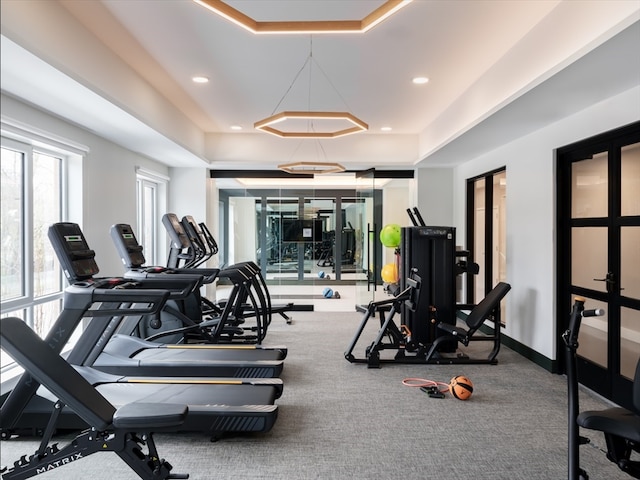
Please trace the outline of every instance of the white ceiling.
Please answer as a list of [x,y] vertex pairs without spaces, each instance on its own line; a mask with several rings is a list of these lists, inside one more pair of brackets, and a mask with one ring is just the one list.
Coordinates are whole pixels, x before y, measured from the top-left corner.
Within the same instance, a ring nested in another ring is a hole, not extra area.
[[[206,165],[212,168],[273,168],[280,162],[317,160],[339,162],[351,169],[454,165],[640,83],[640,1],[476,0],[416,0],[366,34],[253,35],[189,0],[95,0],[29,1],[2,0],[2,90],[151,157],[176,166]],[[342,138],[322,140],[281,139],[253,130],[253,123],[282,110],[314,110],[349,111],[369,125],[369,131]],[[229,4],[258,21],[360,19],[382,4],[382,0],[228,0]],[[206,86],[191,83],[193,74],[211,78]],[[412,85],[412,76],[429,76],[428,85]],[[300,70],[312,52],[312,67]],[[231,125],[242,125],[242,132],[231,131]],[[382,133],[383,125],[393,129]]]

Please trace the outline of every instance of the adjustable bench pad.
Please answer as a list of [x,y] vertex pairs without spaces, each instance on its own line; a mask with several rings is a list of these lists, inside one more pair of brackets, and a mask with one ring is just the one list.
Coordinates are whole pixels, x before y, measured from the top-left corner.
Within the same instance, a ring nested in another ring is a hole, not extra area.
[[180,425],[184,422],[188,412],[187,405],[164,403],[150,404],[151,403],[129,403],[117,409],[113,417],[113,425],[117,428],[128,430],[151,430],[159,428],[176,426]]

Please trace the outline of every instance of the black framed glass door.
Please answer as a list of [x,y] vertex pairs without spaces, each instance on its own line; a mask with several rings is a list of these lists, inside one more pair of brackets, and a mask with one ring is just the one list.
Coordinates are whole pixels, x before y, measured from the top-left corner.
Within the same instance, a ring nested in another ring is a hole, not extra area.
[[360,225],[363,234],[360,238],[361,249],[362,255],[357,265],[356,288],[356,306],[367,306],[370,302],[375,300],[377,281],[377,273],[380,267],[379,262],[377,234],[381,225],[377,225],[374,213],[375,173],[374,168],[356,174],[356,197],[362,203],[363,207]]
[[[558,338],[567,325],[572,297],[578,295],[586,298],[586,308],[604,308],[605,316],[585,318],[580,331],[578,354],[578,381],[620,405],[630,406],[632,380],[636,363],[640,357],[640,123],[631,125],[558,150],[558,315]],[[558,355],[561,365],[564,357],[564,347],[558,342]]]

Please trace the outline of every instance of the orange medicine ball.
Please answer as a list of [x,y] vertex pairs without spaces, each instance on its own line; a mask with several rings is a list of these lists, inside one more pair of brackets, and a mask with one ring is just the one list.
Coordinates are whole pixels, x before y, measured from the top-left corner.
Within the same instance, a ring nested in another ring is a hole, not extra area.
[[451,394],[456,398],[460,400],[466,400],[470,398],[473,392],[473,384],[469,378],[465,376],[459,375],[452,378],[449,385],[449,389]]

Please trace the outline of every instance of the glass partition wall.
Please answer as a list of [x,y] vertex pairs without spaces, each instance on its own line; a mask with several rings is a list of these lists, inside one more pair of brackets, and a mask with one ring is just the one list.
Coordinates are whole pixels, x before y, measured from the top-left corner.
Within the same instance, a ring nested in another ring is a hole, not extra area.
[[[361,235],[359,204],[354,198],[352,191],[292,191],[281,190],[279,198],[269,191],[259,197],[251,197],[254,203],[257,233],[255,245],[259,263],[267,280],[271,281],[288,280],[295,282],[302,282],[321,279],[328,280],[353,280],[356,258],[360,258],[357,236]],[[247,239],[235,237],[234,241],[243,243]]]
[[[383,247],[379,246],[378,234],[382,226],[381,208],[376,208],[376,203],[381,204],[375,182],[375,171],[372,169],[356,174],[356,197],[362,206],[360,213],[362,217],[360,221],[363,233],[359,238],[361,255],[357,264],[356,287],[356,306],[365,309],[369,302],[375,301],[377,286],[381,285],[380,270],[382,262],[381,252]],[[377,197],[378,202],[374,201]]]
[[[218,190],[221,223],[219,227],[219,264],[226,265],[251,260],[258,264],[269,286],[270,292],[276,303],[291,302],[301,309],[345,310],[364,305],[375,299],[377,285],[378,296],[382,295],[380,274],[382,250],[377,236],[382,225],[382,188],[376,188],[375,182],[384,183],[365,173],[363,175],[351,173],[308,179],[306,183],[297,179],[250,179],[215,177]],[[327,301],[327,289],[340,294],[341,302]],[[413,180],[407,176],[392,181],[407,183]]]
[[[357,280],[367,278],[364,263],[367,253],[363,251],[365,243],[367,209],[366,200],[357,197],[353,189],[337,190],[291,189],[221,189],[219,195],[227,221],[220,232],[226,239],[221,244],[227,246],[219,252],[221,264],[228,265],[252,259],[259,265],[273,296],[279,301],[292,301],[298,306],[307,304],[312,305],[317,300],[325,299],[327,286],[334,292],[342,287],[344,291],[351,291]],[[356,303],[351,293],[352,306]]]

